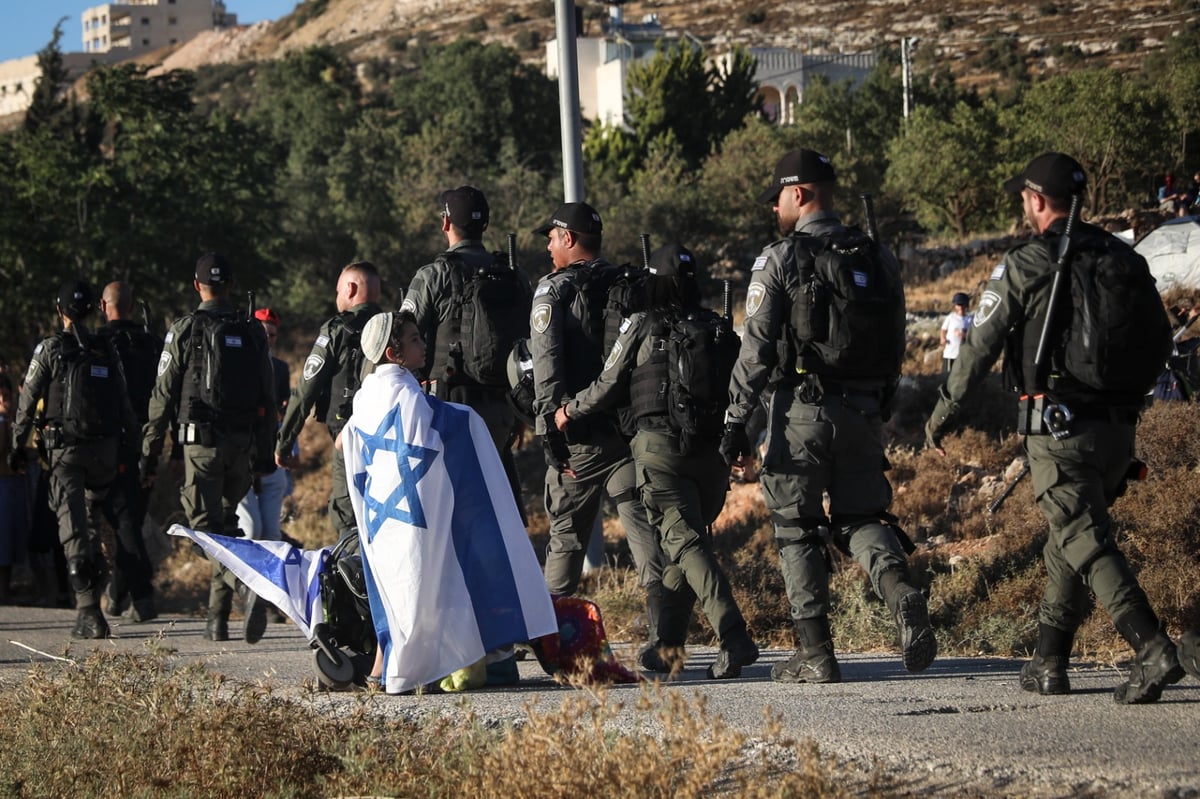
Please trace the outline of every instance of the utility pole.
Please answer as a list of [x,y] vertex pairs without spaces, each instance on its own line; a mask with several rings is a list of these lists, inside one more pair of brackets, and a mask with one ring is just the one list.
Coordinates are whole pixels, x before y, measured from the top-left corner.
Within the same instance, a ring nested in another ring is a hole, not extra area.
[[576,28],[576,10],[574,0],[555,0],[560,108],[560,122],[562,147],[564,202],[582,202],[585,197],[582,162],[582,152]]

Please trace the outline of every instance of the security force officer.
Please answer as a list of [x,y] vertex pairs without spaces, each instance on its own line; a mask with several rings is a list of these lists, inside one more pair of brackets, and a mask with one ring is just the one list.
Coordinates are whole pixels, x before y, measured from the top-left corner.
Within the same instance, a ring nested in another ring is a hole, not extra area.
[[[214,357],[202,340],[207,326],[237,318],[241,312],[230,302],[235,273],[226,256],[209,252],[197,260],[193,285],[201,300],[196,310],[175,320],[166,334],[142,442],[142,475],[145,482],[152,481],[168,427],[174,418],[179,424],[178,442],[183,447],[184,479],[180,497],[190,528],[213,533],[240,537],[235,509],[252,485],[255,473],[269,474],[276,469],[272,454],[276,423],[273,371],[263,327],[251,319],[236,344],[246,355],[237,375],[245,394],[236,401],[253,411],[233,413],[227,408],[209,406],[201,382],[222,383],[222,376],[202,374],[207,359]],[[228,640],[228,623],[234,590],[241,592],[245,601],[243,638],[250,644],[260,640],[266,628],[266,604],[242,586],[228,569],[213,559],[205,638],[215,641]],[[233,360],[221,360],[221,369],[235,369]]]
[[[1050,392],[1053,401],[1069,403],[1074,417],[1068,437],[1028,434],[1025,443],[1037,503],[1050,525],[1043,555],[1048,577],[1039,614],[1038,642],[1035,656],[1021,669],[1022,688],[1043,694],[1069,693],[1067,667],[1075,632],[1090,610],[1089,590],[1100,601],[1137,655],[1127,681],[1116,688],[1115,699],[1121,703],[1143,703],[1157,701],[1164,686],[1183,678],[1174,643],[1161,631],[1159,621],[1112,535],[1112,521],[1106,509],[1122,490],[1134,452],[1135,427],[1143,397],[1136,395],[1115,403],[1095,392],[1081,391],[1066,397]],[[980,300],[972,328],[948,376],[926,428],[927,444],[943,454],[940,438],[970,390],[983,380],[1003,349],[1007,383],[1031,395],[1037,380],[1033,364],[1049,301],[1060,237],[1065,231],[1072,196],[1085,190],[1086,174],[1075,159],[1053,151],[1033,159],[1022,173],[1003,184],[1007,192],[1021,194],[1024,212],[1036,235],[1008,252],[993,273]],[[1073,241],[1104,240],[1109,235],[1095,226],[1080,223],[1072,232]],[[1128,246],[1111,249],[1127,258],[1141,258]]]
[[[103,415],[117,414],[111,426],[100,423],[90,436],[68,417],[72,412],[68,385],[70,364],[84,347],[109,346],[89,333],[82,322],[93,311],[93,292],[85,281],[67,282],[59,292],[57,307],[63,330],[37,345],[25,379],[12,432],[10,464],[14,471],[24,471],[25,443],[36,421],[50,462],[49,502],[58,517],[59,534],[67,564],[68,579],[75,594],[78,617],[71,637],[92,639],[108,637],[109,627],[98,606],[106,568],[100,544],[99,505],[109,489],[117,469],[119,447],[136,440],[139,426],[128,398],[119,359],[112,353],[110,366],[94,365],[89,368],[90,376],[104,382],[105,390],[90,395],[89,401],[99,402],[101,393],[113,407],[75,410]],[[45,400],[44,417],[35,420],[38,403]]]
[[[535,432],[543,438],[548,462],[544,498],[551,525],[545,564],[546,582],[551,593],[569,595],[577,590],[593,525],[599,511],[603,492],[614,500],[644,587],[662,581],[662,554],[636,490],[634,469],[629,449],[611,414],[596,414],[568,425],[565,434],[559,432],[553,420],[558,409],[595,380],[603,366],[603,320],[588,310],[587,283],[614,267],[601,257],[602,222],[597,210],[581,202],[561,205],[546,223],[533,232],[546,236],[554,270],[540,281],[535,291],[530,320],[530,348],[533,359]],[[660,670],[671,666],[659,662]]]
[[[760,482],[766,505],[772,514],[784,581],[799,646],[790,660],[772,667],[772,679],[783,682],[832,683],[841,679],[829,625],[829,570],[823,532],[865,569],[877,594],[885,601],[899,629],[904,665],[910,672],[923,670],[935,659],[937,647],[923,595],[909,583],[907,563],[896,528],[888,522],[892,490],[887,478],[881,419],[894,379],[845,377],[826,366],[793,326],[793,306],[800,290],[800,268],[810,261],[814,237],[835,237],[846,232],[832,206],[836,177],[831,161],[814,151],[802,149],[787,153],[776,165],[771,185],[757,199],[773,207],[783,239],[768,245],[752,265],[741,352],[732,376],[722,453],[736,462],[751,450],[744,427],[768,382],[773,386]],[[878,257],[892,259],[893,255],[881,246]],[[823,503],[826,492],[830,500],[827,518]],[[903,347],[902,330],[894,346]]]
[[[351,263],[342,269],[336,285],[336,315],[323,324],[304,364],[301,377],[278,432],[275,450],[275,463],[291,469],[295,464],[294,446],[311,411],[315,409],[317,418],[325,423],[332,439],[337,437],[350,415],[353,396],[360,383],[361,356],[356,337],[371,317],[380,312],[381,280],[375,265],[365,261]],[[332,488],[329,503],[329,518],[339,538],[356,526],[347,486],[344,459],[332,457]]]
[[[143,524],[147,510],[148,492],[139,480],[140,436],[131,438],[119,453],[119,462],[113,485],[104,502],[104,514],[115,531],[116,548],[113,568],[107,590],[109,615],[125,615],[133,622],[147,622],[157,617],[152,585],[153,569],[143,536]],[[97,333],[109,341],[120,357],[130,400],[140,428],[148,421],[148,406],[162,349],[162,339],[150,332],[145,324],[133,320],[133,288],[128,282],[114,281],[105,286],[100,299],[100,309],[107,321]]]
[[[489,224],[490,209],[485,194],[470,185],[441,192],[437,201],[442,214],[441,227],[449,245],[442,258],[420,268],[413,278],[399,310],[413,313],[427,347],[426,376],[435,394],[441,398],[468,405],[478,413],[486,424],[510,479],[516,472],[511,448],[515,439],[516,415],[507,398],[507,385],[491,386],[480,385],[461,375],[447,376],[453,368],[449,350],[451,344],[469,348],[470,342],[446,341],[448,331],[443,330],[451,316],[456,300],[452,270],[460,270],[459,281],[467,279],[467,274],[493,266],[494,256],[483,247],[482,237]],[[528,299],[533,293],[523,272],[520,277],[526,289],[525,314],[529,310]],[[523,505],[518,495],[518,508]]]
[[669,562],[663,578],[677,583],[680,572],[687,585],[670,586],[687,599],[679,608],[668,605],[667,612],[682,612],[684,624],[659,624],[659,657],[681,667],[684,639],[662,640],[663,635],[684,633],[694,596],[699,598],[704,612],[719,639],[720,650],[708,676],[730,678],[740,676],[742,666],[756,662],[759,652],[750,636],[727,579],[714,554],[710,527],[722,509],[728,488],[729,468],[718,451],[720,435],[681,442],[681,435],[668,417],[669,352],[663,336],[670,336],[672,319],[702,312],[696,280],[697,265],[691,253],[678,244],[656,250],[650,257],[646,312],[634,312],[623,325],[597,380],[556,412],[556,424],[564,431],[569,420],[580,420],[595,413],[616,410],[628,397],[638,429],[631,446],[642,502]]

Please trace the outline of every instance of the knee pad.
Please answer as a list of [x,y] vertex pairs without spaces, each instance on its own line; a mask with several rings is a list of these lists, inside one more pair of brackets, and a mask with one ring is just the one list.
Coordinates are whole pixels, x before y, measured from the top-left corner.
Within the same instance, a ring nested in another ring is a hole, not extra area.
[[96,580],[96,573],[92,563],[88,558],[76,557],[69,560],[67,566],[67,571],[69,583],[74,592],[79,593],[89,591],[94,587]]
[[687,586],[686,578],[679,566],[671,562],[663,568],[662,577],[662,586],[669,591],[676,592]]

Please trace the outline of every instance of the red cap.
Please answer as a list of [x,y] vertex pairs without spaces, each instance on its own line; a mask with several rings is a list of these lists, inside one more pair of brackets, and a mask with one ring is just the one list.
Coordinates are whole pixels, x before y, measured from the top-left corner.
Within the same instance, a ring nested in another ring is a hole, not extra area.
[[264,307],[255,310],[254,317],[261,322],[272,324],[278,326],[280,323],[280,317],[273,309]]

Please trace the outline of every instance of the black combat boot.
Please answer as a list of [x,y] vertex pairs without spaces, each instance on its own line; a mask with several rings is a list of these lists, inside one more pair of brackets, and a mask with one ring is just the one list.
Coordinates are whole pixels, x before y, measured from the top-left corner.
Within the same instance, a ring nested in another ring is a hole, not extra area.
[[771,679],[776,682],[793,683],[837,683],[841,681],[840,666],[835,658],[828,618],[800,620],[796,622],[798,649],[788,661],[774,665],[771,670]]
[[759,656],[759,649],[743,626],[740,630],[729,633],[722,639],[719,650],[713,664],[707,668],[707,678],[712,679],[734,679],[741,675],[742,667],[756,662]]
[[77,621],[71,633],[73,639],[101,639],[109,637],[110,629],[108,624],[98,606],[80,607],[77,617]]
[[217,612],[210,611],[207,619],[204,637],[207,640],[216,642],[227,641],[229,638],[228,625],[228,615]]
[[923,594],[908,582],[906,572],[899,570],[888,570],[880,578],[880,593],[892,614],[899,633],[904,668],[911,672],[920,672],[927,668],[936,658],[938,646],[929,618],[927,602]]
[[1181,666],[1194,678],[1200,680],[1200,632],[1194,630],[1183,633],[1178,648],[1178,658]]
[[145,623],[157,618],[158,615],[155,603],[151,595],[143,598],[133,600],[131,606],[122,614],[122,618],[135,623]]
[[254,644],[261,640],[267,627],[266,604],[255,592],[243,585],[239,585],[239,593],[243,596],[244,606],[243,637],[246,643]]
[[1020,685],[1024,690],[1045,695],[1061,695],[1069,693],[1070,687],[1067,670],[1074,634],[1045,624],[1039,624],[1038,644],[1033,658],[1023,665],[1020,674]]
[[685,584],[681,589],[672,591],[657,583],[648,587],[647,600],[647,612],[649,624],[649,643],[639,652],[639,664],[647,671],[664,674],[675,674],[682,670],[686,659],[685,643],[695,596]]
[[1113,700],[1122,704],[1151,704],[1159,699],[1165,686],[1179,682],[1185,673],[1179,662],[1175,645],[1168,636],[1159,629],[1157,616],[1147,609],[1127,614],[1114,623],[1120,633],[1135,650],[1137,654],[1131,666],[1128,680],[1116,687]]

